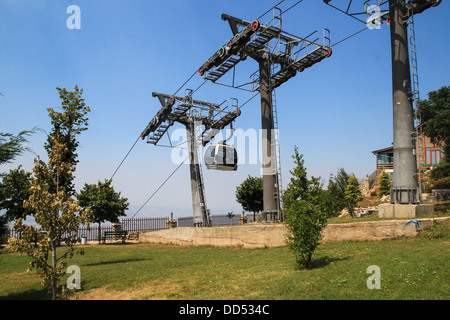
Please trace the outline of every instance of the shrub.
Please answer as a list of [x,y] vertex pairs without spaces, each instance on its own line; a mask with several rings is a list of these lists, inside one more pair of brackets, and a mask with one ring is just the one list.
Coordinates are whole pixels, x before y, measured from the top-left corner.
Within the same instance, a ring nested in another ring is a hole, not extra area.
[[301,267],[310,268],[312,255],[318,245],[322,237],[322,229],[326,226],[327,218],[331,211],[328,200],[320,182],[320,179],[312,177],[308,180],[306,170],[304,167],[303,155],[299,154],[297,147],[295,147],[295,153],[293,157],[296,167],[289,172],[293,175],[287,188],[283,194],[283,206],[285,210],[285,218],[284,222],[288,231],[286,241],[288,246],[294,254],[297,264]]
[[285,214],[285,221],[288,232],[287,239],[287,244],[295,256],[296,261],[299,267],[311,268],[312,255],[322,239],[322,229],[326,226],[327,220],[325,210],[315,205],[311,202],[304,200],[299,200],[294,202]]
[[445,177],[447,178],[442,178],[437,180],[432,183],[432,189],[450,189],[450,177]]
[[438,180],[444,178],[450,177],[450,163],[447,162],[443,162],[438,166],[431,170],[429,174],[431,179],[434,180]]

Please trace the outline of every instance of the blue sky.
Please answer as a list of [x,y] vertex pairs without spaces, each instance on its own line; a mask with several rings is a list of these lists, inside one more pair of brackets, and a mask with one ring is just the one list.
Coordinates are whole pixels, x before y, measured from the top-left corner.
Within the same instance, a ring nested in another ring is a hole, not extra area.
[[[76,186],[79,191],[85,183],[95,183],[111,176],[144,128],[160,108],[159,101],[151,96],[152,92],[173,93],[221,46],[232,37],[228,22],[221,21],[222,13],[252,21],[280,1],[144,0],[0,0],[0,98],[0,131],[15,133],[35,127],[50,131],[50,123],[46,108],[60,106],[56,87],[72,88],[76,85],[84,89],[85,102],[91,107],[89,130],[80,135],[79,162],[76,173]],[[389,27],[384,23],[379,30],[367,30],[333,47],[333,56],[295,76],[276,90],[278,111],[283,182],[285,188],[289,180],[294,144],[303,155],[308,174],[322,177],[325,181],[341,167],[362,179],[375,170],[375,158],[371,151],[389,146],[392,142],[391,56]],[[449,1],[443,1],[440,5],[417,16],[415,21],[421,98],[425,98],[428,92],[449,84]],[[178,165],[171,161],[171,149],[158,147],[139,141],[114,177],[114,187],[130,200],[131,205],[128,215],[132,216]],[[292,34],[303,37],[316,30],[329,28],[333,44],[364,28],[364,24],[354,20],[316,0],[305,0],[283,15],[283,29]],[[235,189],[248,175],[259,176],[260,164],[243,164],[235,173],[203,170],[208,206],[214,214],[242,211],[234,196]],[[184,216],[192,214],[188,166],[184,164],[137,216]],[[208,83],[195,92],[194,98],[219,103],[231,97],[237,98],[240,105],[252,97],[252,93]],[[47,158],[43,147],[46,137],[44,133],[36,133],[28,143],[35,153],[22,155],[14,163],[2,166],[1,171],[7,171],[20,165],[31,171],[35,154]],[[258,97],[244,106],[234,126],[244,130],[260,128],[260,102]],[[70,5],[78,5],[81,11],[81,30],[68,30],[66,22],[71,15],[65,12]],[[236,67],[236,78],[245,83],[258,66],[248,58]],[[196,89],[204,80],[196,74],[177,94],[183,96],[185,88]],[[298,0],[287,0],[279,6],[284,11]],[[269,14],[260,19],[263,24],[270,19]],[[337,6],[348,1],[332,0]]]

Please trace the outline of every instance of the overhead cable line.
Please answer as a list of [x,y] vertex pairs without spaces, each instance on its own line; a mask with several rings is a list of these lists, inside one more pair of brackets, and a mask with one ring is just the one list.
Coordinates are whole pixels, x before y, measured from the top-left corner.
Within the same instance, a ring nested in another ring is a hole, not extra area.
[[256,94],[249,99],[243,104],[240,106],[240,110],[241,109],[248,103],[258,95],[259,95],[259,92],[256,93]]
[[137,211],[131,218],[131,219],[138,214],[141,210],[153,197],[164,185],[176,172],[186,161],[189,157],[190,156],[186,157],[184,161],[179,164],[178,166],[166,179],[156,190],[146,201]]
[[274,6],[269,9],[264,13],[255,20],[258,20],[262,17],[268,13],[273,9],[285,1],[286,0],[283,0],[281,1]]
[[135,146],[139,140],[140,138],[140,136],[139,136],[130,149],[121,162],[117,168],[114,172],[110,179],[111,181],[115,175],[125,160],[131,152],[132,150]]
[[175,96],[192,78],[197,74],[197,71],[195,72],[183,83],[173,95]]
[[341,42],[345,41],[362,32],[368,29],[367,27],[364,28],[347,37],[331,45],[331,47],[336,46],[336,45],[341,43]]
[[303,1],[304,0],[300,0],[293,5],[287,9],[283,11],[283,14],[290,10],[297,5]]

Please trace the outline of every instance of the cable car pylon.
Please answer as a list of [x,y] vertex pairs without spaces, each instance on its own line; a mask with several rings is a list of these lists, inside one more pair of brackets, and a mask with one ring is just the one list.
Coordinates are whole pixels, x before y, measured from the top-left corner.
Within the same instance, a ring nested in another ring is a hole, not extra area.
[[[442,0],[376,0],[377,5],[369,6],[369,0],[364,2],[365,13],[352,13],[350,9],[353,0],[348,0],[347,10],[344,11],[329,4],[332,0],[324,0],[325,3],[354,18],[358,15],[366,15],[366,21],[359,20],[369,27],[373,24],[378,25],[385,20],[390,27],[392,74],[393,136],[394,169],[393,182],[390,192],[390,201],[392,206],[399,204],[415,208],[423,202],[420,188],[417,178],[419,174],[417,168],[415,135],[413,106],[415,91],[414,85],[418,85],[416,65],[416,53],[410,58],[408,35],[411,42],[411,35],[415,45],[414,30],[411,24],[414,16],[440,4]],[[369,16],[369,7],[371,11],[375,8],[377,13],[375,17]],[[382,6],[388,7],[382,10]],[[411,79],[411,68],[413,72]]]
[[[257,19],[251,22],[222,13],[222,20],[227,21],[234,36],[204,63],[199,69],[199,75],[215,83],[240,62],[245,60],[249,57],[255,60],[259,66],[259,73],[254,73],[250,78],[251,91],[259,91],[261,102],[262,152],[263,190],[263,204],[262,221],[267,222],[281,221],[283,218],[279,202],[280,194],[277,162],[275,149],[277,137],[274,132],[274,114],[272,98],[272,91],[298,73],[332,55],[330,35],[330,31],[325,28],[322,38],[317,31],[304,38],[294,36],[282,30],[282,12],[279,8],[273,7],[273,17],[268,23],[263,24]],[[234,73],[232,87],[242,89],[245,85],[234,86]]]
[[157,145],[168,129],[176,123],[179,123],[185,126],[189,152],[191,185],[193,212],[194,219],[193,226],[198,227],[207,227],[211,226],[210,212],[207,207],[202,173],[199,155],[199,144],[204,146],[211,141],[218,132],[233,122],[241,113],[237,103],[237,99],[233,99],[236,103],[229,106],[221,107],[226,101],[221,104],[216,104],[193,99],[191,90],[187,90],[185,97],[172,96],[166,94],[153,92],[152,96],[158,98],[161,104],[161,108],[149,123],[140,136],[143,141],[147,137],[147,143]]

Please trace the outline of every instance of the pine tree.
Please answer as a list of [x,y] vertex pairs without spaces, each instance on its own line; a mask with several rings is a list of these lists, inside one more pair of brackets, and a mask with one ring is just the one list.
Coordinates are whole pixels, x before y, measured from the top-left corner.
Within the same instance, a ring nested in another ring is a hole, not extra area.
[[326,226],[327,218],[331,211],[321,182],[319,178],[314,178],[308,179],[306,169],[304,165],[303,155],[299,154],[297,146],[295,149],[295,153],[293,157],[296,168],[289,172],[293,175],[286,190],[283,194],[283,206],[285,210],[285,222],[288,232],[286,240],[289,247],[294,253],[297,264],[301,267],[310,268],[311,264],[312,256],[322,237],[322,230]]
[[377,181],[379,188],[379,192],[378,192],[380,197],[391,194],[390,193],[391,185],[390,177],[388,173],[387,173],[383,170],[379,175],[377,179]]
[[[52,151],[49,155],[49,166],[40,159],[35,159],[33,184],[30,189],[30,198],[24,202],[24,207],[34,211],[34,218],[39,227],[23,224],[22,218],[15,220],[14,229],[22,235],[20,239],[12,238],[9,243],[14,251],[24,252],[31,257],[28,270],[38,269],[44,286],[52,293],[53,300],[55,300],[61,290],[61,297],[65,297],[69,293],[64,284],[59,291],[58,282],[65,273],[65,268],[67,264],[64,259],[72,256],[77,252],[74,247],[75,243],[79,241],[78,230],[80,224],[88,225],[90,220],[90,210],[85,210],[80,212],[80,208],[74,199],[68,195],[66,189],[60,186],[58,182],[60,176],[70,174],[73,170],[74,165],[60,161],[65,149],[65,145],[59,142],[55,136]],[[66,244],[60,249],[64,252],[58,255],[57,248],[62,241]],[[50,183],[56,187],[56,193],[49,189]],[[39,246],[31,246],[32,242],[37,242]],[[83,250],[78,250],[78,253],[83,254]],[[56,169],[56,174],[52,171]]]
[[345,198],[347,202],[347,208],[352,217],[355,217],[354,213],[354,209],[359,201],[363,200],[364,198],[360,189],[360,186],[359,181],[353,173],[348,180],[347,187],[345,193]]

